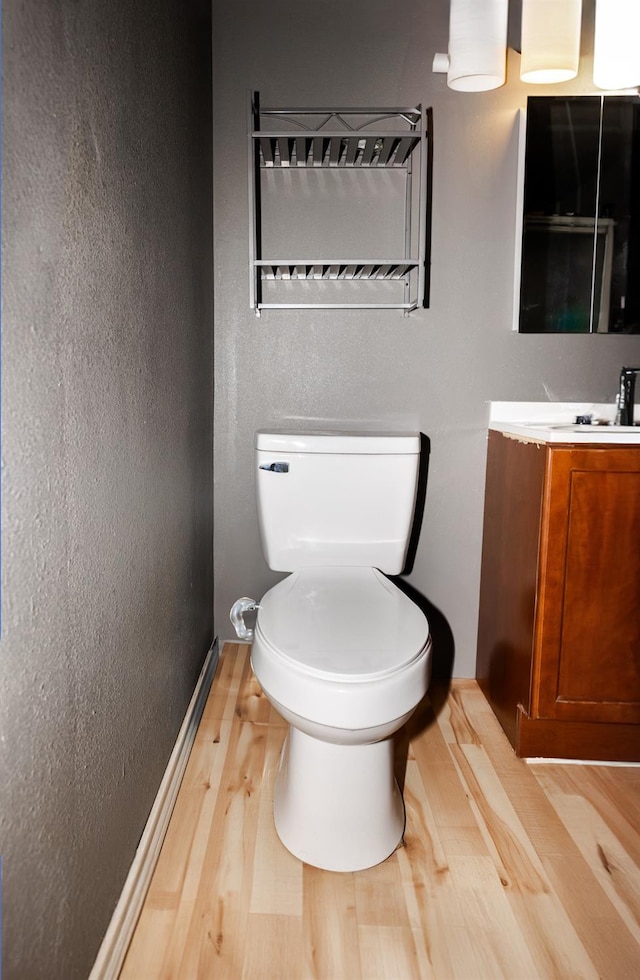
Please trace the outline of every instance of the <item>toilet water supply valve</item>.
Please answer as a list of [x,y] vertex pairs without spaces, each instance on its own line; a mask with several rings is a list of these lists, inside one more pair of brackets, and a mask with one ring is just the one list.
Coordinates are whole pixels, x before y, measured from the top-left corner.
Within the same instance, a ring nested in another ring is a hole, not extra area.
[[240,640],[249,641],[253,640],[254,630],[245,625],[244,618],[244,613],[256,611],[259,609],[259,603],[249,597],[244,597],[237,600],[233,605],[230,611],[230,619],[237,635]]

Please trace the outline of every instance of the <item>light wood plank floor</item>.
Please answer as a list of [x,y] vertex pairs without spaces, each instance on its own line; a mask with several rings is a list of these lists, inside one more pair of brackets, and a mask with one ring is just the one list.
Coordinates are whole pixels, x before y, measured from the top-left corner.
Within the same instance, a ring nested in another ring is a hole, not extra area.
[[416,978],[479,980],[539,978],[606,978],[612,980],[640,977],[640,768],[529,765],[517,759],[475,681],[455,681],[447,693],[434,689],[398,742],[398,769],[403,782],[408,817],[404,845],[379,867],[352,874],[327,873],[299,863],[279,842],[272,823],[272,780],[287,727],[264,698],[248,665],[248,646],[226,643],[157,867],[120,980],[190,980],[196,978],[247,980],[409,980]]

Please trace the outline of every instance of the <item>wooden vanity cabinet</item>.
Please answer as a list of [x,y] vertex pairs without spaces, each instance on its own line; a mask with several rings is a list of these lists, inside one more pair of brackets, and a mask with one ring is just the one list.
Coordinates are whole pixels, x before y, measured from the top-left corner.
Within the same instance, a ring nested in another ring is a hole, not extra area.
[[579,444],[538,444],[490,430],[489,435],[483,541],[477,669],[477,679],[519,756],[550,757],[640,762],[640,448]]

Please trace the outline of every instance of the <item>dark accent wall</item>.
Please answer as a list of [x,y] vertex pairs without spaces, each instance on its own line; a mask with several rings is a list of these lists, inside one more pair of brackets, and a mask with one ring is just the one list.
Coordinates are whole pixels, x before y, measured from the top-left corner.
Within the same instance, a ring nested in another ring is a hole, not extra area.
[[207,0],[41,1],[3,5],[3,541],[3,617],[0,650],[0,848],[3,860],[4,974],[7,980],[87,977],[119,895],[212,637],[212,290],[211,15]]

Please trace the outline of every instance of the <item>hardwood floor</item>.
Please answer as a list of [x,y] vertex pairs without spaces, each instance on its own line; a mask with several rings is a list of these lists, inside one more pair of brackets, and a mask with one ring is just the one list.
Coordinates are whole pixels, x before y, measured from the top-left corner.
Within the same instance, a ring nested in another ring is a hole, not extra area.
[[205,978],[240,980],[454,980],[597,978],[616,980],[640,977],[640,768],[528,764],[516,757],[475,681],[455,681],[448,692],[434,688],[398,742],[398,773],[404,780],[407,823],[404,844],[385,863],[361,873],[326,873],[300,863],[279,844],[272,822],[272,784],[286,727],[262,694],[248,666],[248,646],[226,643],[156,870],[121,975],[121,980],[187,980]]

